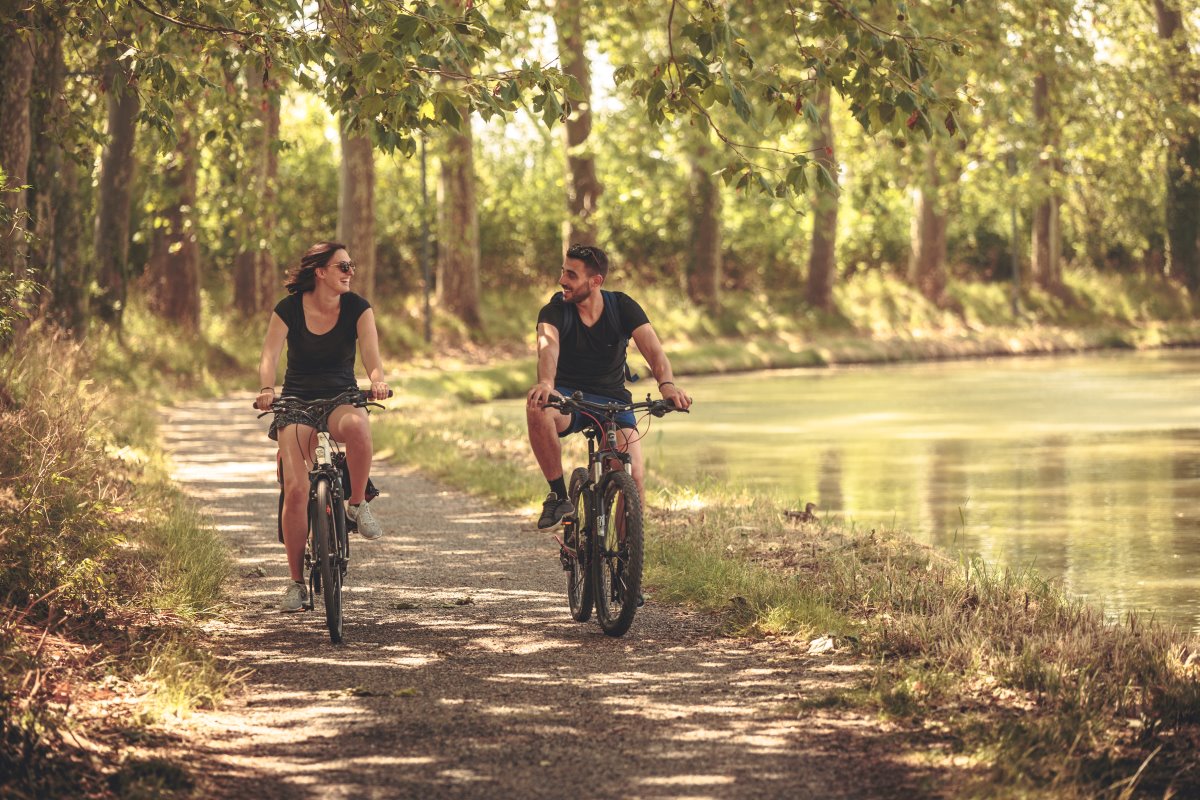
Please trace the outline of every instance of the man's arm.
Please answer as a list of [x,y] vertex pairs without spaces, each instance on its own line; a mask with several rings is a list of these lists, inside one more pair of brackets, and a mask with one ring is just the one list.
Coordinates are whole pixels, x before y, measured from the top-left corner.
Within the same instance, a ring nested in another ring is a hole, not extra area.
[[636,346],[649,365],[658,384],[661,396],[673,402],[677,408],[686,409],[693,403],[688,394],[675,385],[672,368],[660,341],[650,323],[646,323],[633,330],[632,337]]
[[532,387],[527,396],[527,407],[540,409],[554,392],[554,382],[556,377],[559,352],[559,333],[558,328],[548,323],[538,323],[537,328],[537,383]]

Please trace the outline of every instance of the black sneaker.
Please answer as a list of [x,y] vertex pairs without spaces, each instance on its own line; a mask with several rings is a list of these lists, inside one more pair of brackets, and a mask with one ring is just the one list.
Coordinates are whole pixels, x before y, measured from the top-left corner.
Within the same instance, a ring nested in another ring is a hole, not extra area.
[[543,504],[543,509],[537,525],[539,529],[547,529],[560,524],[564,516],[574,513],[574,505],[567,499],[559,499],[554,491],[548,494]]

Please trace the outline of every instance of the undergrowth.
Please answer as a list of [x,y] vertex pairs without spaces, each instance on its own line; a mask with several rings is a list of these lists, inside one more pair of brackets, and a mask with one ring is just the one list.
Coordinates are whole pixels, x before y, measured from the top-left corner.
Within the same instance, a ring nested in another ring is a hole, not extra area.
[[[153,398],[134,384],[110,378],[102,386],[92,378],[97,353],[106,345],[82,344],[35,325],[0,355],[0,429],[5,430],[5,447],[0,450],[0,706],[0,793],[16,797],[58,796],[63,781],[102,797],[106,790],[94,762],[74,744],[86,724],[77,717],[75,694],[108,677],[129,695],[141,723],[215,701],[232,680],[214,667],[211,656],[178,657],[182,647],[199,654],[197,621],[214,614],[229,564],[223,546],[189,501],[170,484],[154,443]],[[133,375],[139,366],[129,361],[122,370]]]

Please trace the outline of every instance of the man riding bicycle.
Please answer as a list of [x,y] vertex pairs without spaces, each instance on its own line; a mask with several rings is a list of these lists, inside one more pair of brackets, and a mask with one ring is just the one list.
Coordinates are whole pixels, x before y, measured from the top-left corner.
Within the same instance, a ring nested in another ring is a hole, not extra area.
[[[630,402],[632,398],[626,386],[625,350],[630,337],[650,366],[662,397],[684,411],[693,403],[689,395],[675,385],[671,365],[656,334],[641,306],[626,294],[601,290],[608,271],[608,256],[598,247],[573,244],[566,252],[559,281],[561,290],[540,310],[537,323],[537,382],[527,393],[527,423],[531,447],[550,488],[538,522],[539,529],[552,528],[575,510],[567,496],[562,463],[561,438],[586,428],[591,420],[578,413],[570,415],[543,406],[552,395],[567,396],[578,390],[591,402]],[[641,495],[645,497],[643,456],[632,411],[618,417],[618,445],[630,455],[632,474]]]

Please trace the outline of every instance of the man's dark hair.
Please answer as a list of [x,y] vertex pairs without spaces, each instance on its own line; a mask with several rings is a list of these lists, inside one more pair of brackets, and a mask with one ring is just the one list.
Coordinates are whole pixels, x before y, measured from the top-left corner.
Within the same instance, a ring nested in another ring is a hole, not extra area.
[[608,257],[601,248],[589,245],[572,244],[566,251],[566,258],[581,261],[590,273],[606,277],[608,269]]

